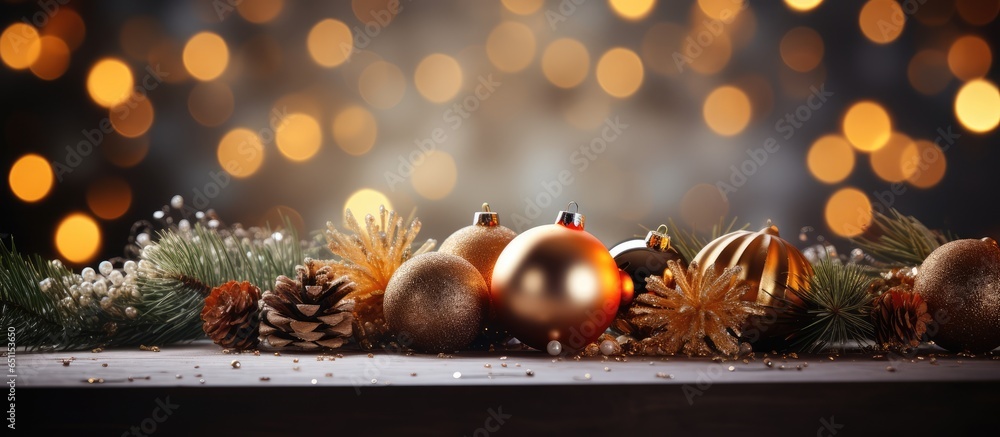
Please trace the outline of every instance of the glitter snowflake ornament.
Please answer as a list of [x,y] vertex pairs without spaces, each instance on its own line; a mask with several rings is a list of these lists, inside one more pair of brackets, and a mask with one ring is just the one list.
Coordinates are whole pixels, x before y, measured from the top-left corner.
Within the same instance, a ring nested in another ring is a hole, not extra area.
[[718,274],[713,268],[706,269],[706,273],[702,274],[696,262],[692,262],[686,272],[677,261],[668,261],[668,270],[673,276],[676,285],[671,289],[660,277],[651,276],[646,279],[648,292],[636,297],[635,303],[629,312],[630,322],[650,334],[642,342],[647,353],[702,355],[709,355],[717,352],[729,355],[739,353],[739,342],[740,328],[749,316],[763,314],[763,308],[755,302],[741,300],[741,296],[749,290],[750,284],[739,279],[740,267],[736,266],[724,269]]

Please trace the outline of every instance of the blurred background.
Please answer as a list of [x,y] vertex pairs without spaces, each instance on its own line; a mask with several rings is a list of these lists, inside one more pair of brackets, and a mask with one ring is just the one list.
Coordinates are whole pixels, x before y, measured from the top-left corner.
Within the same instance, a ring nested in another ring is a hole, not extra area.
[[345,208],[372,213],[381,202],[405,214],[416,210],[424,225],[421,237],[442,239],[469,222],[483,201],[490,203],[505,225],[519,231],[551,221],[573,199],[587,216],[587,229],[610,246],[674,218],[678,225],[706,231],[724,214],[759,227],[771,218],[789,239],[812,227],[809,238],[826,237],[846,251],[846,238],[863,232],[873,213],[891,207],[964,237],[1000,236],[996,190],[1000,104],[993,61],[999,0],[744,1],[736,0],[505,0],[501,2],[374,0],[303,2],[284,0],[184,0],[168,2],[53,0],[3,1],[0,26],[2,143],[0,167],[7,176],[0,198],[0,234],[12,234],[19,249],[81,265],[120,255],[132,225],[180,194],[188,211],[213,209],[226,221],[258,226],[287,214],[302,233],[321,228],[328,219],[342,225]]

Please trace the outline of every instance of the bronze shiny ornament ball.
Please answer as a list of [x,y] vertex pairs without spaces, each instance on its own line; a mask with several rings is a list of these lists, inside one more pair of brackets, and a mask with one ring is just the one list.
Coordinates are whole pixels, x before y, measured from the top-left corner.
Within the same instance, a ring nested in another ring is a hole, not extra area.
[[393,275],[386,288],[384,299],[384,312],[388,324],[402,345],[421,352],[452,352],[463,348],[473,341],[480,331],[487,318],[489,305],[489,292],[481,274],[473,265],[458,256],[436,252],[432,252],[416,256],[402,264]]
[[982,353],[1000,347],[1000,248],[995,241],[988,237],[981,240],[966,239],[949,242],[934,250],[921,265],[914,283],[914,289],[926,302],[928,312],[935,320],[928,328],[929,337],[938,345],[952,352],[968,351],[975,353]]
[[616,315],[622,294],[622,284],[620,274],[615,262],[603,244],[596,238],[583,230],[583,215],[563,211],[556,224],[535,227],[516,237],[502,252],[494,268],[491,289],[491,300],[499,323],[523,343],[536,349],[545,351],[551,341],[558,341],[564,351],[581,350],[600,336],[608,327]]

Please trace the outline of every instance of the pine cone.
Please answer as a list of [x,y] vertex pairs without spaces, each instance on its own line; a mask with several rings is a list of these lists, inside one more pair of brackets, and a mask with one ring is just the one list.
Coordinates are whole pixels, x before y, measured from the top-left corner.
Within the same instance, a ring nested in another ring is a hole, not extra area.
[[214,288],[205,300],[205,305],[201,313],[204,332],[217,344],[223,347],[243,350],[255,348],[258,344],[258,329],[260,322],[258,302],[261,298],[260,289],[248,282],[230,281],[220,286]]
[[296,279],[280,276],[277,280],[274,290],[265,292],[263,296],[264,303],[259,337],[273,347],[295,347],[303,349],[330,348],[339,348],[349,340],[352,334],[352,328],[354,303],[342,299],[354,289],[354,284],[345,276],[333,278],[331,266],[318,261],[307,259],[304,266],[296,266]]
[[911,291],[904,285],[890,289],[875,299],[872,315],[877,343],[886,349],[918,346],[921,338],[926,332],[927,324],[933,320],[931,315],[927,311],[927,305],[920,295]]

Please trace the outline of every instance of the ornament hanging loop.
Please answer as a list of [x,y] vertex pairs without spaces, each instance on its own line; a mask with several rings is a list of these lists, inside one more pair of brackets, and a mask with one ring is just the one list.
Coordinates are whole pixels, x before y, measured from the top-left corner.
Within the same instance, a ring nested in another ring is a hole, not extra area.
[[645,239],[645,243],[647,247],[661,251],[666,251],[670,249],[671,245],[667,227],[661,224],[655,231],[649,231]]
[[498,213],[492,211],[488,203],[483,203],[481,212],[477,212],[474,214],[473,225],[491,227],[499,225],[499,218]]
[[585,223],[585,216],[579,213],[579,206],[577,202],[570,201],[565,211],[560,211],[555,222],[557,224],[575,230],[583,230]]

